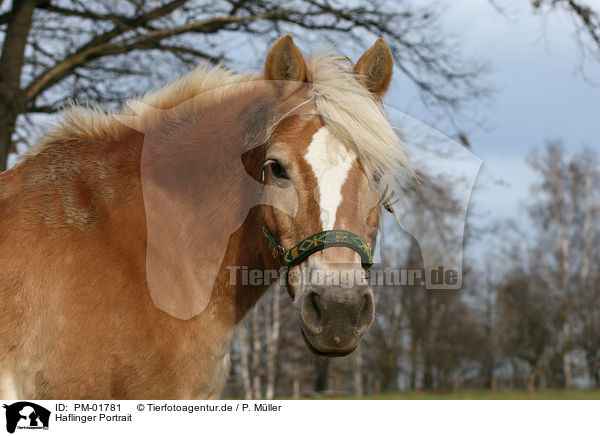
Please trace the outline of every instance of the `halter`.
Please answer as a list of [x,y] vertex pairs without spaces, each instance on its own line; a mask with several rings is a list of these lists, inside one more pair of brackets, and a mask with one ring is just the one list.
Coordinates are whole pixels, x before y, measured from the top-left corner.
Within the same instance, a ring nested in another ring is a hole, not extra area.
[[372,248],[359,236],[349,231],[343,230],[327,230],[316,233],[306,238],[288,250],[278,243],[274,236],[261,218],[263,234],[274,258],[278,258],[283,265],[280,270],[281,277],[285,279],[286,286],[288,293],[293,301],[294,295],[289,285],[288,276],[289,269],[305,261],[310,256],[315,253],[330,247],[346,247],[352,249],[360,255],[362,267],[366,269],[368,278],[370,269],[373,263],[373,255],[375,247],[375,242]]

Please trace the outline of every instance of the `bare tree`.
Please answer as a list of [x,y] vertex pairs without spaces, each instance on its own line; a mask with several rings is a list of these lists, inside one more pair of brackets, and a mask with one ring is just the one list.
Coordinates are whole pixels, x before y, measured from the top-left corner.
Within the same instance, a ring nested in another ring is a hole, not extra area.
[[531,392],[535,387],[536,380],[540,379],[541,375],[548,364],[556,338],[556,331],[554,327],[556,308],[551,294],[531,283],[529,273],[518,267],[507,272],[505,280],[498,289],[499,325],[504,355],[509,359],[518,359],[527,363],[531,369],[528,381],[528,387]]
[[[567,18],[571,20],[580,57],[580,71],[585,79],[597,85],[599,83],[592,79],[586,74],[584,66],[588,60],[596,63],[600,62],[600,8],[598,4],[595,0],[528,0],[531,6],[534,14],[543,16],[554,15]],[[511,16],[511,6],[517,4],[522,4],[522,2],[513,0],[488,0],[499,13]]]
[[566,12],[572,19],[577,39],[583,56],[588,56],[596,61],[600,61],[600,14],[597,3],[592,7],[592,1],[582,0],[531,0],[531,4],[535,10],[541,13],[555,12],[559,11]]
[[[281,316],[280,303],[281,291],[276,284],[252,310],[248,320],[238,326],[232,345],[232,360],[233,386],[229,386],[229,394],[237,392],[247,399],[259,399],[263,398],[272,399],[277,395],[277,378],[280,355],[279,348],[280,344]],[[242,383],[239,387],[240,378]]]
[[536,269],[545,273],[536,275],[549,294],[553,295],[560,304],[556,315],[561,327],[561,340],[560,355],[563,361],[564,385],[567,390],[572,386],[572,359],[571,354],[576,342],[576,332],[581,329],[581,320],[576,314],[577,303],[590,285],[590,266],[593,244],[598,239],[599,195],[597,188],[600,179],[598,171],[598,160],[593,152],[586,150],[569,158],[559,140],[547,143],[542,153],[536,151],[529,156],[529,163],[539,175],[542,181],[533,187],[536,200],[530,204],[530,215],[540,230],[536,241],[538,245],[534,254],[536,261]]

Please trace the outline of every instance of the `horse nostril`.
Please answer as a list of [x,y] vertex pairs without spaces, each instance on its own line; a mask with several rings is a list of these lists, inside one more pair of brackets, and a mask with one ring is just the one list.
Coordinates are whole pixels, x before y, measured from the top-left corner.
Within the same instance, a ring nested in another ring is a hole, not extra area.
[[374,311],[373,298],[370,292],[366,292],[363,296],[362,303],[359,309],[357,319],[356,331],[358,335],[362,335],[370,326],[374,318]]
[[305,296],[303,300],[302,318],[306,327],[315,334],[321,333],[322,329],[323,308],[320,295],[314,291]]

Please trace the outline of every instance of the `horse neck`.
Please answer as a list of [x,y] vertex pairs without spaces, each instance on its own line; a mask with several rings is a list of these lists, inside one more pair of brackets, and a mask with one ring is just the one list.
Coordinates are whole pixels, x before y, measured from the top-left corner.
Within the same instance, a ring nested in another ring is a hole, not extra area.
[[[200,143],[194,145],[194,149],[199,151],[199,157],[184,155],[188,152],[187,136],[181,138],[181,145],[176,138],[161,138],[154,144],[140,136],[135,139],[136,143],[142,142],[145,152],[141,152],[142,144],[135,145],[136,152],[124,155],[124,159],[133,160],[138,166],[138,191],[141,195],[143,182],[144,194],[139,198],[142,210],[146,208],[145,222],[136,224],[144,227],[157,224],[146,213],[163,210],[163,203],[149,204],[148,187],[154,183],[162,188],[168,188],[175,192],[182,192],[192,184],[196,173],[211,175],[215,167],[224,168],[234,161],[239,162],[240,157],[237,153],[240,139],[249,140],[261,135],[260,129],[247,133],[248,125],[264,125],[267,119],[263,113],[254,114],[265,98],[258,88],[254,93],[242,100],[244,104],[240,105],[237,98],[233,103],[222,102],[211,113],[210,123],[204,125],[202,118],[192,126],[201,134],[189,136],[202,139]],[[267,290],[268,286],[255,286],[231,283],[231,269],[246,267],[250,270],[277,270],[278,266],[272,256],[262,233],[258,192],[258,182],[252,185],[250,180],[242,178],[251,176],[258,181],[264,154],[259,147],[248,146],[251,150],[242,156],[243,165],[235,171],[245,171],[240,182],[217,188],[198,185],[203,202],[190,204],[203,204],[207,211],[184,207],[176,209],[177,213],[187,213],[193,223],[194,229],[205,230],[207,225],[201,217],[210,217],[210,209],[208,205],[219,204],[220,198],[224,198],[229,210],[237,211],[244,220],[241,226],[230,235],[225,235],[229,240],[223,259],[213,259],[221,263],[213,290],[213,307],[200,316],[209,322],[218,321],[225,327],[236,325]],[[230,141],[223,141],[220,136],[225,129],[214,128],[220,122],[229,127],[225,137]],[[200,240],[208,242],[199,247],[210,247],[210,234],[204,233]],[[201,151],[214,144],[222,144],[207,155]],[[185,160],[172,159],[176,154],[180,145]],[[184,176],[161,179],[164,174],[175,174]],[[234,123],[234,120],[244,120],[251,114],[252,121]],[[232,230],[215,228],[215,232],[227,232]],[[232,126],[238,125],[239,132],[230,130]],[[235,145],[235,149],[227,148],[223,144]],[[144,181],[139,171],[140,165],[145,176]],[[168,130],[157,130],[159,135]],[[165,159],[162,152],[169,153]],[[153,138],[148,132],[144,136]],[[159,226],[165,220],[158,220]],[[190,171],[177,171],[182,168]],[[147,161],[148,157],[156,159]]]
[[[253,285],[242,280],[242,268],[247,269],[247,273],[253,270],[264,271],[276,271],[278,267],[276,261],[272,258],[262,233],[260,215],[260,206],[251,209],[246,220],[240,230],[232,235],[232,243],[222,265],[219,280],[228,284],[224,288],[233,300],[235,310],[233,317],[235,325],[239,322],[264,294],[268,288],[267,284]],[[231,286],[231,276],[235,276],[236,284]]]
[[[238,198],[239,204],[232,205],[232,207],[244,209],[249,205],[247,215],[240,228],[232,233],[223,259],[213,259],[221,264],[213,292],[216,297],[215,312],[212,312],[217,319],[205,319],[209,322],[217,320],[227,330],[234,328],[265,293],[269,286],[258,285],[256,286],[240,284],[242,275],[238,273],[236,285],[231,283],[231,267],[240,269],[246,266],[248,270],[271,271],[277,271],[279,267],[278,261],[273,257],[264,238],[262,230],[261,207],[255,205],[258,200],[258,196],[253,204],[252,199],[242,199],[243,195],[249,193],[245,191],[233,194]],[[134,176],[135,182],[129,183],[120,183],[122,192],[118,195],[122,198],[136,198],[131,202],[140,205],[135,208],[141,210],[142,214],[128,214],[131,228],[146,229],[147,225],[144,212],[144,204],[141,185],[141,178],[138,171]],[[124,166],[130,165],[139,168],[140,151],[123,153]],[[261,153],[250,154],[250,158],[246,162],[247,168],[260,168],[262,157]],[[143,242],[144,248],[147,243],[145,231]],[[146,263],[142,258],[140,263],[145,269]],[[135,138],[136,143],[141,139]],[[206,315],[212,311],[207,311]]]

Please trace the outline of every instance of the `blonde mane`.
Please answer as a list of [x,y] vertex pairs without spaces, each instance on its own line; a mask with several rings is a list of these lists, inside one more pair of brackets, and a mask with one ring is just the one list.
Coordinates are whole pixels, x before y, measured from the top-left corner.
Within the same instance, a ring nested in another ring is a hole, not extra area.
[[[366,170],[387,178],[386,183],[398,193],[411,171],[402,143],[388,122],[383,106],[361,83],[348,59],[325,52],[319,52],[307,58],[307,79],[310,84],[309,97],[314,103],[317,111],[334,136],[357,154]],[[227,92],[227,85],[239,83],[251,83],[262,78],[252,74],[238,74],[221,66],[212,67],[202,64],[186,76],[158,90],[128,101],[120,110],[107,112],[96,106],[82,106],[73,104],[62,111],[56,123],[33,148],[24,155],[24,160],[57,143],[63,142],[67,139],[93,140],[118,138],[128,129],[118,118],[134,115],[142,122],[154,109],[170,109],[208,91],[213,91],[210,98],[219,99]]]
[[[114,139],[119,138],[128,128],[119,118],[123,116],[138,116],[140,121],[151,114],[151,108],[164,110],[174,108],[180,104],[206,92],[221,89],[230,84],[248,82],[254,78],[254,74],[237,74],[233,71],[220,65],[214,66],[206,64],[201,64],[185,76],[155,91],[150,91],[142,96],[127,100],[119,110],[106,111],[95,105],[81,105],[74,103],[67,106],[58,114],[58,118],[44,134],[37,144],[25,153],[20,160],[24,160],[41,152],[47,148],[70,139],[85,140]],[[214,95],[219,96],[218,92]]]

